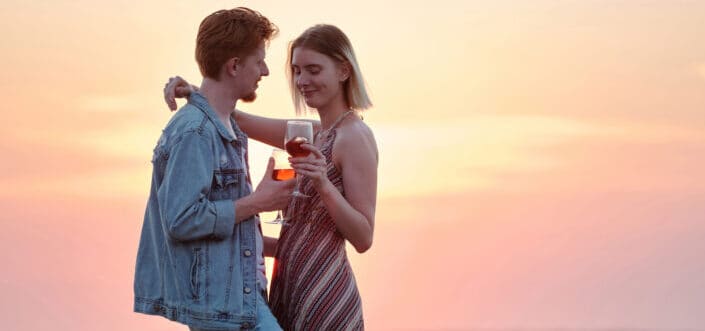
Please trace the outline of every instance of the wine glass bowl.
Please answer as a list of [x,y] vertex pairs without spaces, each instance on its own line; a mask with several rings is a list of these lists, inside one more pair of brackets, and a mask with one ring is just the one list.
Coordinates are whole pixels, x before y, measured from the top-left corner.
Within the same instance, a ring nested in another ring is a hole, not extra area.
[[278,181],[282,181],[296,178],[295,177],[295,172],[291,166],[288,161],[288,153],[281,149],[274,148],[271,155],[274,160],[274,166],[272,174],[272,179]]
[[[272,175],[272,179],[276,181],[282,181],[289,180],[295,178],[295,172],[291,166],[288,161],[288,153],[282,149],[276,148],[272,152],[271,156],[274,160],[274,165]],[[277,210],[277,216],[274,220],[264,222],[271,224],[279,224],[286,225],[287,218],[282,218],[281,210]]]
[[[285,147],[288,153],[293,157],[307,157],[311,152],[302,148],[301,145],[305,143],[313,143],[313,127],[311,122],[295,120],[287,121],[287,127],[285,137]],[[309,196],[300,192],[299,190],[300,180],[300,176],[297,176],[294,192],[292,193],[293,197],[308,198]]]
[[309,142],[307,138],[303,137],[295,137],[290,140],[286,142],[285,147],[287,152],[293,157],[304,157],[309,155],[310,151],[303,149],[301,145],[305,143]]

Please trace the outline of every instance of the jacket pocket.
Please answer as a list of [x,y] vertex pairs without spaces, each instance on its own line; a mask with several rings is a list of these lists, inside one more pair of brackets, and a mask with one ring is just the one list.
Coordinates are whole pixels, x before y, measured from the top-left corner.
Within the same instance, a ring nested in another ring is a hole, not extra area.
[[240,185],[244,173],[244,169],[220,169],[213,172],[213,180],[209,197],[214,200],[233,199],[239,198]]
[[227,188],[228,186],[235,185],[239,183],[239,177],[244,173],[243,169],[220,169],[214,171],[214,181],[213,183],[216,188]]
[[190,280],[192,299],[197,300],[201,298],[201,292],[203,280],[203,254],[201,248],[194,248],[192,254],[192,262],[190,272]]

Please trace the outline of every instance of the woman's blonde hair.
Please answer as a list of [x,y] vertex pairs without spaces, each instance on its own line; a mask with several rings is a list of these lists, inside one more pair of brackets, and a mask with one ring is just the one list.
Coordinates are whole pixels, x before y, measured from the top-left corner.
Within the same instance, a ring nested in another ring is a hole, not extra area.
[[345,99],[348,107],[354,110],[362,110],[370,108],[372,104],[367,92],[364,80],[359,67],[354,51],[350,42],[346,35],[336,26],[324,24],[319,24],[309,28],[289,44],[287,63],[287,74],[289,81],[292,97],[297,114],[303,113],[307,108],[305,101],[296,85],[292,64],[293,52],[295,48],[300,47],[309,49],[325,55],[342,64],[350,66],[350,76],[344,83]]

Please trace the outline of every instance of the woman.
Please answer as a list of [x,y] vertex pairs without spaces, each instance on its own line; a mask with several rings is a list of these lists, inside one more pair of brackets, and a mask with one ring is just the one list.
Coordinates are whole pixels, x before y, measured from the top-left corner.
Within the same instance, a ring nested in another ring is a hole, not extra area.
[[[376,199],[378,153],[373,133],[356,113],[371,106],[350,41],[340,29],[331,25],[317,25],[308,29],[289,45],[287,64],[291,90],[297,113],[301,113],[307,106],[316,110],[320,118],[320,130],[315,134],[314,143],[302,145],[312,153],[308,156],[289,159],[298,176],[303,176],[300,190],[311,198],[292,198],[288,212],[291,218],[282,229],[278,240],[271,238],[265,239],[265,255],[276,242],[275,259],[269,305],[281,326],[287,330],[364,330],[361,302],[354,276],[346,255],[345,244],[346,239],[362,254],[372,245]],[[283,147],[286,121],[264,118],[237,111],[236,120],[242,130],[252,138],[274,146]],[[175,78],[167,85],[166,102],[174,102],[171,94],[184,95],[188,93],[187,82]]]

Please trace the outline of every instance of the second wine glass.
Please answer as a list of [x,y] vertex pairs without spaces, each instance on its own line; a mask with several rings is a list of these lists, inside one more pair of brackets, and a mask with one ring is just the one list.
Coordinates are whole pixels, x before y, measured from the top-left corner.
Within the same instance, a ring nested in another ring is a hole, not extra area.
[[[271,156],[274,160],[274,165],[272,175],[272,179],[278,181],[283,181],[293,179],[295,176],[295,171],[291,167],[288,161],[288,157],[287,152],[281,149],[275,148],[272,152]],[[277,216],[274,220],[264,222],[271,224],[279,224],[286,225],[287,218],[283,218],[282,215],[281,210],[277,210]]]

